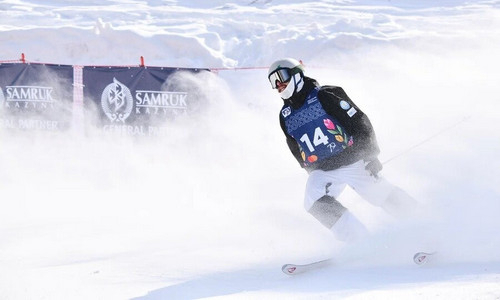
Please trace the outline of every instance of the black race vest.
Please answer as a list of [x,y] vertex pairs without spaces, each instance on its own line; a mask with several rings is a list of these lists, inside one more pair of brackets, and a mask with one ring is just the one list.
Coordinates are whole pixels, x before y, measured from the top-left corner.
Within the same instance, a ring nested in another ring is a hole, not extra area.
[[339,154],[342,151],[353,144],[353,139],[339,124],[338,120],[326,113],[321,104],[318,98],[318,94],[319,88],[317,87],[308,95],[303,105],[299,108],[295,109],[290,106],[285,106],[281,112],[284,119],[287,132],[291,136],[296,140],[300,148],[302,158],[305,166],[309,166],[314,163]]

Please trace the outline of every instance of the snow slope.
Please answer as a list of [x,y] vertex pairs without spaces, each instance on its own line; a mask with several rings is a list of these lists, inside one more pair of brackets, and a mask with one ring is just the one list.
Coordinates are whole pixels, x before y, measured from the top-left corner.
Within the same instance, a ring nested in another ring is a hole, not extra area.
[[[500,220],[500,177],[499,89],[500,1],[417,1],[347,0],[315,1],[255,0],[213,1],[137,0],[119,1],[1,0],[0,5],[0,60],[15,60],[24,52],[29,61],[81,65],[137,65],[143,55],[147,65],[220,68],[218,74],[203,74],[188,81],[205,90],[209,107],[201,114],[171,124],[172,131],[164,138],[141,141],[93,136],[13,136],[0,131],[0,299],[315,299],[500,299]],[[408,191],[428,208],[425,217],[410,221],[394,220],[362,201],[353,191],[347,189],[340,200],[365,222],[374,235],[356,246],[339,243],[301,208],[306,175],[287,151],[277,120],[281,100],[268,86],[265,66],[285,55],[302,59],[308,74],[323,84],[339,84],[370,117],[377,131],[385,177]],[[334,256],[334,266],[290,279],[279,271],[282,263],[302,263]],[[416,250],[439,250],[439,256],[429,265],[417,268],[410,260]]]

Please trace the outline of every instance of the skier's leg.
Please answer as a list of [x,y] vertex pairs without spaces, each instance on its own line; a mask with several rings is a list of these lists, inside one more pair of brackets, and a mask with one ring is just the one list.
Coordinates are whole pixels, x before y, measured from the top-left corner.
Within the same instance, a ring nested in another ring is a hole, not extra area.
[[364,199],[376,206],[380,207],[390,214],[396,217],[408,217],[414,215],[419,208],[419,203],[407,193],[400,188],[392,184],[380,175],[376,178],[370,175],[370,173],[364,169],[364,163],[360,161],[348,167],[350,171],[349,176],[346,177],[349,185]]
[[[408,217],[415,216],[419,214],[421,209],[418,202],[402,189],[398,187],[393,185],[392,190],[386,198],[381,207],[388,213],[394,216],[399,217]],[[381,179],[385,180],[384,178]]]
[[333,171],[312,171],[309,177],[306,188],[305,206],[306,210],[326,227],[330,229],[336,238],[342,241],[354,241],[359,239],[368,234],[367,228],[346,208],[336,199],[345,187],[345,184],[336,184],[333,182],[338,182],[339,172]]

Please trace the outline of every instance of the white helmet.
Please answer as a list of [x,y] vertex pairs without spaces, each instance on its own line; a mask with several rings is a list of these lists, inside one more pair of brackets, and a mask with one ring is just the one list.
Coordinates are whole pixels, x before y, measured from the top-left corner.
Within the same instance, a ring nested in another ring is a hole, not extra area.
[[270,82],[273,89],[277,89],[277,81],[282,82],[290,82],[284,90],[280,94],[281,98],[285,100],[290,98],[295,92],[299,92],[302,88],[304,83],[303,76],[304,68],[302,63],[292,58],[285,58],[276,61],[271,65],[268,71],[268,78]]

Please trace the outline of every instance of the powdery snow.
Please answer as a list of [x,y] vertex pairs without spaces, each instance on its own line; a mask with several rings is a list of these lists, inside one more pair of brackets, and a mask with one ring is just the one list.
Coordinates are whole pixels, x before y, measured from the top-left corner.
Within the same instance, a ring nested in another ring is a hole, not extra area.
[[[141,140],[74,135],[13,136],[0,131],[0,298],[5,299],[345,299],[500,299],[500,220],[500,186],[499,84],[500,1],[402,1],[362,0],[302,1],[297,0],[171,1],[64,1],[0,0],[0,40],[3,60],[16,60],[24,52],[28,61],[80,65],[138,65],[141,55],[149,66],[220,68],[218,74],[202,74],[197,78],[187,78],[194,88],[203,89],[208,106],[204,112],[170,124],[171,130],[164,138]],[[428,209],[425,215],[415,221],[394,220],[363,201],[348,188],[340,200],[365,222],[374,235],[360,244],[348,245],[335,241],[329,232],[303,210],[302,199],[306,175],[288,152],[277,119],[281,101],[266,79],[266,66],[285,55],[303,60],[307,73],[323,84],[340,85],[370,117],[375,127],[382,151],[380,160],[387,163],[382,174],[417,198]],[[305,263],[334,256],[333,266],[290,278],[279,271],[283,263]],[[418,268],[411,260],[414,251],[439,251],[435,261]]]

